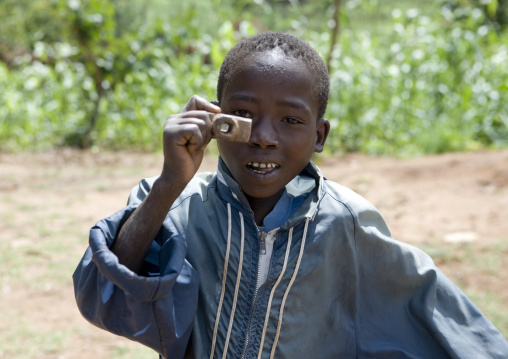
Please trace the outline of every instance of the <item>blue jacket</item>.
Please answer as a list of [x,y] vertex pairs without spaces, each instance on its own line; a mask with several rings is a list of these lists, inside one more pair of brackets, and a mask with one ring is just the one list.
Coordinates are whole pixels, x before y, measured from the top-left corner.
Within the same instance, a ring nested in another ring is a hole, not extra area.
[[508,358],[508,342],[455,285],[448,280],[427,255],[416,248],[394,240],[379,212],[367,201],[352,191],[325,179],[312,163],[286,187],[287,193],[298,206],[292,206],[287,220],[278,228],[272,231],[273,249],[263,283],[259,283],[258,262],[263,251],[265,234],[259,231],[249,206],[238,185],[220,160],[218,173],[197,174],[173,205],[146,258],[145,275],[139,276],[118,263],[117,257],[109,250],[120,227],[150,190],[154,179],[145,179],[132,191],[126,208],[97,223],[90,231],[90,245],[74,274],[75,294],[78,306],[84,317],[96,326],[151,347],[164,358],[464,358]]

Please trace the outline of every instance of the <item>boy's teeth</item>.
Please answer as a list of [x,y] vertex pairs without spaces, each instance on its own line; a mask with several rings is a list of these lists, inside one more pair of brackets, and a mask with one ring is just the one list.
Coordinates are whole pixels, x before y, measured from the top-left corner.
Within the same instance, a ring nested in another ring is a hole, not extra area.
[[249,162],[248,165],[255,168],[263,168],[261,169],[270,168],[276,168],[278,165],[274,163],[265,163]]

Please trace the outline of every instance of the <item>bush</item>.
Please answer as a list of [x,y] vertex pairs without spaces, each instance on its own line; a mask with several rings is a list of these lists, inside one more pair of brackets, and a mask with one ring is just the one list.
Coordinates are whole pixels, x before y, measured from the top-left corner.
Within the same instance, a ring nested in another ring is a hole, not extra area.
[[[90,146],[112,149],[135,148],[149,150],[160,148],[162,125],[169,114],[179,111],[194,93],[214,100],[218,69],[225,54],[238,40],[264,29],[263,25],[238,15],[237,19],[204,24],[198,1],[182,4],[179,14],[167,20],[155,16],[146,26],[119,27],[120,23],[130,23],[118,13],[122,1],[55,1],[64,30],[47,41],[35,41],[31,49],[7,65],[0,62],[0,101],[5,104],[0,109],[0,151],[38,150],[59,146]],[[338,44],[330,44],[334,22],[313,22],[309,15],[315,8],[302,7],[302,14],[297,18],[298,7],[291,7],[292,20],[280,21],[279,30],[291,32],[310,42],[329,63],[331,82],[329,107],[326,115],[332,126],[327,148],[331,152],[358,151],[375,154],[395,154],[403,156],[508,146],[508,43],[506,34],[478,7],[446,3],[437,17],[422,16],[416,9],[392,11],[392,21],[384,23],[383,31],[352,30],[344,25],[359,8],[359,0],[347,2],[341,10]],[[256,11],[275,18],[291,4],[261,2]],[[325,2],[327,16],[331,17],[335,10],[332,3]],[[229,12],[223,7],[216,11],[223,19]]]

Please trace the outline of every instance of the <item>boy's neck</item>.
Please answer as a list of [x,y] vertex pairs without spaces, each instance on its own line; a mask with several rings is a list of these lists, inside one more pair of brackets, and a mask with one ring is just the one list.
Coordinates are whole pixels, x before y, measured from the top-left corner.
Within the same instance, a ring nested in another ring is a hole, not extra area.
[[244,193],[245,196],[254,214],[255,221],[257,226],[262,226],[264,218],[271,212],[281,197],[284,191],[284,188],[275,194],[269,197],[264,198],[260,198],[252,197]]

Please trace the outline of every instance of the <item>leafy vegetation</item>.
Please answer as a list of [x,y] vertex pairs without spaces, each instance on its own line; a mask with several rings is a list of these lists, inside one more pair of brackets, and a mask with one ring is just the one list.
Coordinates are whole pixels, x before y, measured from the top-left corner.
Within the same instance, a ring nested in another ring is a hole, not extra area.
[[194,93],[214,100],[218,69],[225,54],[241,38],[269,29],[290,32],[310,42],[324,58],[329,66],[332,85],[327,116],[333,124],[327,147],[330,152],[360,151],[366,153],[408,156],[426,153],[505,147],[508,143],[508,38],[506,30],[508,0],[439,0],[425,3],[363,0],[279,1],[147,1],[145,6],[125,0],[46,0],[24,1],[5,0],[0,5],[0,12],[7,21],[0,26],[0,144],[0,151],[38,150],[61,146],[91,147],[113,149],[133,148],[147,150],[161,148],[161,127],[169,114],[179,111]]

